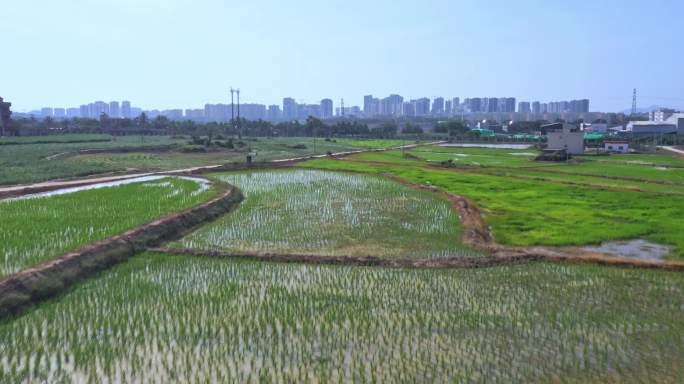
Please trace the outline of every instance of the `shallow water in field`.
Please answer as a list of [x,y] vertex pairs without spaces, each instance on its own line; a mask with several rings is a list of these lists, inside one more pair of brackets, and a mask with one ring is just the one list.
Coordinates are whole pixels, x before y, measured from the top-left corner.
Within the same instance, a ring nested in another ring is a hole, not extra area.
[[52,191],[38,193],[26,195],[20,197],[2,200],[6,201],[37,198],[42,198],[72,193],[87,190],[115,187],[128,184],[155,181],[166,178],[175,178],[194,181],[200,185],[200,189],[194,192],[195,194],[203,192],[209,188],[210,182],[207,180],[200,178],[181,176],[155,175],[146,176],[128,179],[117,180],[113,181],[82,186],[65,188]]
[[641,239],[636,240],[613,242],[607,242],[603,243],[599,246],[593,247],[585,247],[582,249],[592,252],[597,252],[612,255],[647,260],[659,260],[664,258],[670,254],[672,250],[671,247],[651,242]]
[[476,143],[453,143],[449,144],[441,144],[440,146],[446,147],[465,148],[485,148],[506,149],[527,149],[533,146],[526,144],[485,144],[487,143],[482,144]]

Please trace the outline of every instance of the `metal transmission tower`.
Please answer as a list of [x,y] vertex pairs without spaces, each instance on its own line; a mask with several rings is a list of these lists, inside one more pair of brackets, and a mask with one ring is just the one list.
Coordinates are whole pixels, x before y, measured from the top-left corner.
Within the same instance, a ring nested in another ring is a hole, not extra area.
[[631,113],[632,115],[636,115],[637,113],[637,90],[638,89],[634,88],[633,93],[632,109]]
[[[231,86],[230,90],[231,94],[231,123],[232,127],[238,131],[239,138],[241,139],[242,135],[240,117],[240,89],[233,89]],[[237,94],[237,122],[235,119],[235,111],[234,98],[234,94]]]

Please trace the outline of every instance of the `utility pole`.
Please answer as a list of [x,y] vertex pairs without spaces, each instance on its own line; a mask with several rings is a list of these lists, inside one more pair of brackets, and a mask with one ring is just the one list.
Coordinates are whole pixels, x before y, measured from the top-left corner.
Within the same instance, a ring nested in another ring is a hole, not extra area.
[[231,86],[230,90],[231,94],[231,126],[235,129],[234,110],[234,90]]
[[635,87],[633,91],[632,111],[631,113],[632,115],[633,116],[637,114],[637,90]]
[[237,122],[238,126],[239,138],[242,139],[242,128],[240,114],[240,89],[238,89],[236,90],[237,94]]

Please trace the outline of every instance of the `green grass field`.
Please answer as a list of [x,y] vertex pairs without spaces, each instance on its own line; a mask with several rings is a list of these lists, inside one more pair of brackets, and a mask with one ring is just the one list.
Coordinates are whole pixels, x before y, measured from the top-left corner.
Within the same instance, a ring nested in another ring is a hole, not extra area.
[[[99,164],[91,164],[71,161],[64,159],[47,160],[48,156],[85,149],[95,149],[146,146],[154,146],[176,144],[184,142],[184,140],[177,140],[164,136],[147,136],[143,138],[139,136],[123,136],[107,142],[56,143],[44,144],[16,145],[6,145],[0,146],[0,185],[22,184],[62,178],[67,178],[114,171],[123,170],[123,167],[104,167]],[[86,140],[90,137],[99,138],[103,135],[77,135],[79,140]],[[33,139],[38,140],[53,140],[52,136],[42,136],[37,138],[21,138],[25,140]],[[63,138],[63,136],[55,136],[55,138]]]
[[118,234],[169,213],[199,204],[214,193],[210,190],[204,190],[197,182],[183,179],[166,178],[111,187],[81,191],[47,197],[22,199],[0,200],[0,273],[0,278],[58,256],[80,247]]
[[113,136],[104,134],[64,134],[62,135],[34,136],[18,137],[10,137],[8,136],[0,137],[0,145],[10,145],[19,144],[26,145],[30,144],[51,143],[97,142],[113,141],[115,139]]
[[[492,227],[495,237],[499,243],[524,246],[535,245],[576,245],[595,244],[604,241],[643,238],[676,247],[675,256],[684,257],[684,211],[684,196],[680,194],[662,193],[662,189],[684,192],[679,187],[656,185],[643,187],[647,192],[629,190],[649,183],[630,182],[602,179],[608,185],[625,187],[617,190],[587,183],[575,176],[559,177],[557,172],[555,181],[551,176],[544,180],[510,178],[505,167],[498,174],[489,168],[466,172],[456,169],[435,168],[419,161],[409,164],[367,164],[342,160],[321,159],[305,162],[299,166],[336,170],[352,170],[370,173],[389,174],[413,182],[432,185],[452,193],[468,197],[485,210],[486,220]],[[501,159],[517,157],[505,151]],[[565,182],[575,180],[579,185],[569,185]],[[566,167],[553,165],[543,167],[544,172],[550,167]],[[538,173],[542,176],[549,173]]]
[[684,304],[684,277],[681,273],[539,263],[479,269],[415,270],[263,263],[145,253],[14,320],[0,323],[0,364],[3,382],[353,382],[476,382],[499,383],[522,382],[681,382],[684,351],[682,320]]
[[234,162],[245,163],[247,153],[255,154],[253,161],[258,162],[348,151],[362,148],[391,146],[397,144],[398,140],[364,140],[344,139],[329,141],[319,138],[245,138],[243,147],[232,149],[216,149],[203,153],[185,153],[181,149],[164,152],[143,152],[83,154],[50,160],[45,159],[52,155],[87,149],[108,149],[159,146],[175,144],[180,146],[188,142],[187,138],[173,138],[165,136],[135,136],[113,137],[106,135],[84,135],[63,135],[11,138],[1,139],[0,144],[11,142],[20,142],[27,145],[0,145],[0,168],[4,170],[0,175],[0,185],[7,185],[37,182],[60,178],[70,178],[108,172],[117,172],[129,170],[150,171],[168,170],[210,165],[217,165]]
[[213,176],[223,181],[237,186],[245,193],[246,199],[236,211],[175,243],[176,247],[206,250],[223,250],[233,252],[257,252],[357,256],[404,257],[416,258],[473,255],[479,254],[461,245],[461,229],[457,213],[453,211],[447,201],[429,192],[415,190],[388,180],[371,176],[303,170],[285,170],[230,173]]

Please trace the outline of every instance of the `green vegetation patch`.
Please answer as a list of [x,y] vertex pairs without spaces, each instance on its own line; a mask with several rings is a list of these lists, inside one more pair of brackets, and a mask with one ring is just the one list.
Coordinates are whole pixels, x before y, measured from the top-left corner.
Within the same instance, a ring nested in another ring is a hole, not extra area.
[[684,273],[538,263],[479,269],[455,270],[416,270],[298,265],[147,254],[136,257],[98,278],[86,281],[64,296],[40,306],[21,317],[0,323],[0,364],[4,382],[314,382],[476,382],[499,383],[522,382],[681,382],[684,362],[684,323]]
[[[0,145],[0,185],[22,184],[69,177],[75,177],[100,173],[123,170],[125,168],[113,166],[103,166],[99,164],[90,164],[70,161],[66,159],[46,159],[50,156],[62,153],[71,152],[87,149],[112,149],[124,147],[169,145],[183,142],[166,136],[151,136],[147,137],[135,136],[117,137],[111,141],[99,142],[84,142],[76,143],[72,142],[23,145]],[[89,135],[77,135],[82,139],[86,139]],[[101,135],[91,135],[97,139]],[[23,138],[24,141],[30,138]]]
[[230,173],[217,176],[222,181],[238,186],[247,197],[236,211],[176,242],[173,246],[206,250],[224,250],[232,252],[256,252],[356,256],[407,257],[440,257],[478,254],[461,244],[461,228],[458,217],[446,200],[427,191],[419,191],[385,179],[365,175],[307,170],[285,170]]
[[0,137],[0,145],[25,145],[34,144],[57,143],[73,143],[96,142],[107,142],[115,140],[114,136],[103,134],[65,134],[61,135],[37,136],[15,137]]
[[75,192],[47,197],[0,200],[0,278],[58,256],[85,245],[116,235],[168,213],[194,206],[209,198],[213,193],[194,181],[174,178],[166,178],[156,180]]
[[684,258],[684,196],[610,189],[564,184],[546,181],[514,179],[505,175],[488,175],[456,170],[411,166],[373,165],[344,161],[322,159],[305,162],[299,166],[337,170],[349,170],[372,173],[389,174],[416,183],[433,185],[449,192],[468,197],[485,210],[485,219],[492,227],[495,238],[502,244],[526,246],[533,245],[575,245],[596,244],[604,241],[630,239],[642,237],[658,243],[672,245],[678,249],[674,253]]

